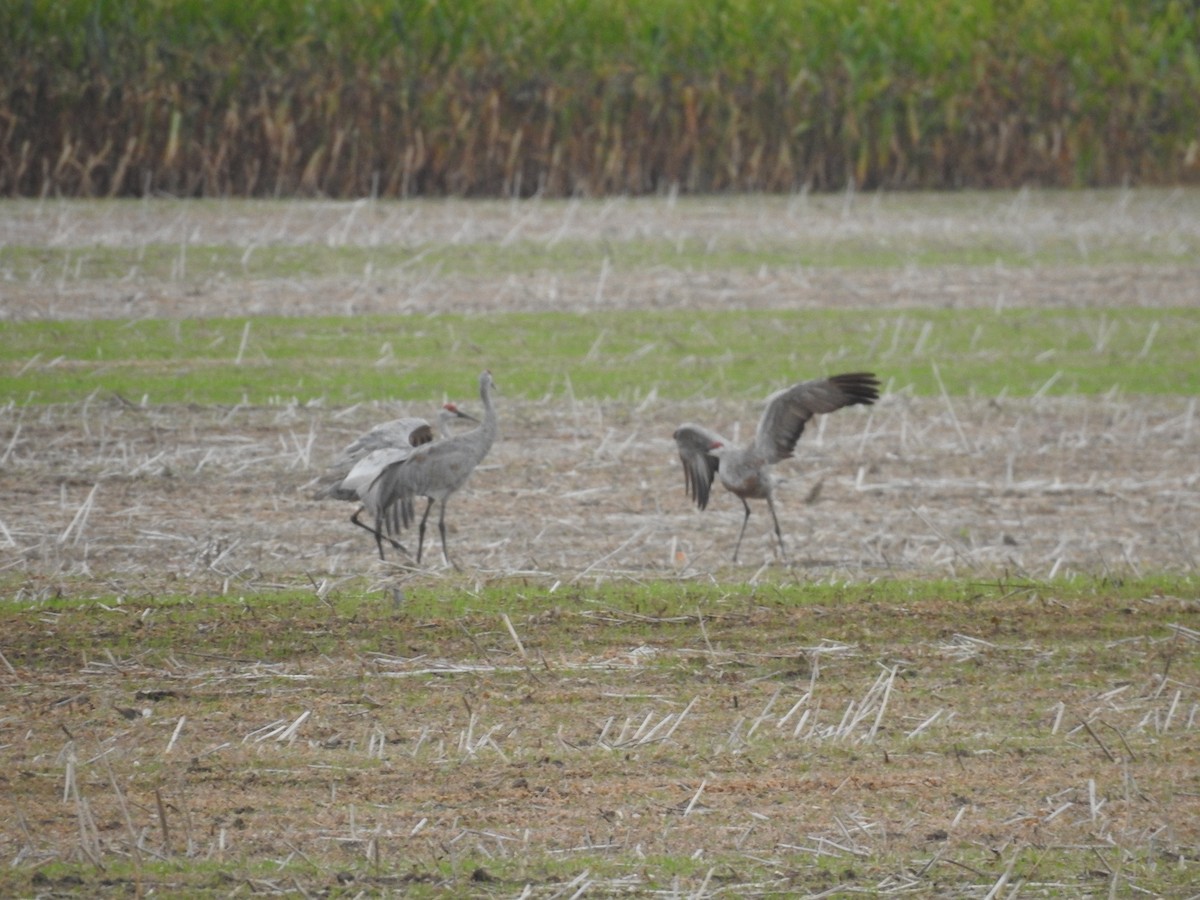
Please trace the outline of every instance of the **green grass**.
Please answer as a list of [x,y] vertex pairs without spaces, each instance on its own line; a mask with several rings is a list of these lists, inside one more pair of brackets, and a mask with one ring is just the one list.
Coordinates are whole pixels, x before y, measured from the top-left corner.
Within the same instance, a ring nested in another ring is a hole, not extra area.
[[1199,394],[1200,309],[1125,309],[1113,310],[732,311],[636,311],[591,314],[517,313],[483,317],[437,316],[183,320],[12,322],[0,334],[0,403],[31,404],[75,402],[96,394],[116,393],[133,402],[223,404],[321,401],[338,405],[383,398],[473,400],[473,371],[490,366],[505,396],[537,399],[570,391],[577,397],[635,402],[653,390],[663,399],[683,400],[714,396],[757,399],[793,379],[847,370],[873,369],[894,389],[929,395],[944,389],[954,396],[1097,395],[1112,391],[1128,394],[1189,395]]
[[[1023,636],[1069,643],[1072,633],[1113,640],[1128,632],[1129,603],[1156,595],[1200,599],[1200,581],[1180,574],[1122,578],[1075,577],[1045,583],[1026,579],[946,580],[881,579],[870,583],[837,584],[794,581],[785,574],[755,585],[663,581],[562,586],[550,593],[545,586],[511,579],[478,586],[468,581],[413,586],[406,594],[401,615],[408,621],[422,623],[420,643],[437,642],[447,654],[470,654],[473,645],[463,633],[462,624],[492,628],[500,615],[539,621],[537,629],[556,634],[554,610],[594,613],[601,630],[587,635],[585,643],[600,637],[615,645],[653,638],[672,643],[694,635],[696,615],[736,618],[758,609],[776,615],[808,617],[814,609],[821,614],[790,633],[789,640],[800,643],[820,637],[868,644],[881,636],[882,622],[869,623],[855,613],[861,610],[901,612],[885,624],[888,640],[902,643],[959,627],[965,614],[980,604],[1011,599],[1015,605],[1051,596],[1057,602],[1079,602],[1103,593],[1109,604],[1101,614],[1065,627],[1063,621],[1023,619]],[[191,596],[135,596],[74,592],[69,600],[38,596],[26,590],[18,576],[1,580],[0,625],[26,617],[33,608],[53,615],[62,633],[79,637],[79,644],[66,639],[9,660],[36,667],[110,651],[119,657],[137,655],[164,659],[177,650],[180,634],[192,634],[191,648],[232,658],[282,662],[293,656],[333,654],[349,640],[359,652],[397,652],[407,638],[390,625],[399,611],[368,592],[366,579],[356,579],[321,599],[313,591],[293,588],[261,594],[203,598]],[[908,605],[938,601],[937,614],[914,617],[902,614]],[[553,653],[559,637],[545,644],[529,635],[526,649]],[[331,620],[340,623],[335,635],[323,626]],[[743,639],[754,641],[752,628]]]
[[[785,884],[802,887],[805,895],[839,887],[848,894],[864,893],[860,880],[868,873],[887,874],[879,864],[853,864],[833,854],[815,857],[809,853],[781,854],[778,861],[657,854],[633,862],[598,851],[591,855],[576,854],[564,861],[551,856],[522,860],[484,856],[463,858],[431,868],[403,868],[403,861],[390,859],[379,865],[363,858],[315,862],[294,855],[273,860],[244,860],[231,853],[222,861],[177,858],[165,861],[150,859],[138,865],[118,858],[101,871],[86,863],[56,863],[41,867],[30,880],[10,876],[8,883],[15,891],[24,888],[60,896],[105,896],[115,885],[131,892],[136,885],[160,895],[181,892],[192,897],[224,897],[239,886],[251,885],[265,892],[278,885],[301,885],[330,898],[352,898],[366,895],[418,898],[517,896],[535,883],[548,895],[583,875],[580,884],[598,884],[619,896],[646,893],[674,895],[683,887],[696,891],[701,885],[718,886],[744,879],[751,895],[758,886],[775,884],[781,896],[790,896]],[[1048,890],[1040,896],[1103,896],[1110,884],[1104,865],[1123,871],[1118,884],[1129,883],[1187,896],[1191,868],[1175,865],[1171,857],[1154,850],[1134,851],[1116,849],[1083,858],[1074,848],[1018,848],[1015,879]],[[965,871],[990,872],[995,867],[996,853],[984,847],[955,854],[952,861]],[[931,884],[935,893],[963,887],[964,878],[944,876]],[[937,851],[932,848],[913,863],[927,863]],[[791,874],[789,879],[780,878],[781,865]]]

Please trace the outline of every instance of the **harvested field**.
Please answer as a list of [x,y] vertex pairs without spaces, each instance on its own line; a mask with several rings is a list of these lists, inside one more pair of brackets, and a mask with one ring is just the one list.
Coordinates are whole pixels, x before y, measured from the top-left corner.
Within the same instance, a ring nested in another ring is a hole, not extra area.
[[[616,309],[1010,308],[1195,307],[1200,300],[1200,191],[1100,191],[1075,193],[1040,193],[661,200],[367,203],[121,202],[82,204],[8,202],[0,219],[0,270],[27,269],[6,279],[0,318],[105,318],[468,313]],[[265,274],[255,269],[256,260],[281,247],[302,251]],[[146,271],[149,244],[170,249],[158,275]],[[40,248],[33,260],[5,260],[4,247]],[[78,277],[98,258],[108,261],[109,277]],[[317,265],[306,277],[288,276],[286,265]],[[237,249],[232,259],[211,260],[226,245]],[[332,253],[322,265],[309,258]]]
[[[383,563],[346,504],[311,499],[312,484],[338,449],[371,425],[403,413],[429,416],[440,398],[334,407],[315,397],[258,405],[142,404],[100,389],[64,405],[6,404],[0,428],[0,741],[6,761],[0,783],[15,812],[0,825],[3,895],[234,894],[505,896],[1185,895],[1200,877],[1200,789],[1193,751],[1200,722],[1200,424],[1193,395],[920,395],[892,382],[879,404],[818,419],[778,473],[786,558],[777,556],[765,508],[756,504],[738,566],[729,562],[742,514],[736,498],[718,489],[704,514],[689,505],[670,433],[690,419],[745,438],[758,410],[735,398],[529,396],[498,372],[501,438],[449,509],[450,550],[462,573],[439,564],[436,543],[420,568],[395,552]],[[1195,194],[995,197],[981,210],[942,198],[846,200],[687,203],[322,205],[8,204],[0,217],[4,319],[470,312],[481,317],[562,308],[820,308],[848,302],[870,308],[1034,306],[1190,308],[1200,297],[1200,266],[1160,249],[1198,240]],[[434,267],[246,277],[210,269],[195,248],[230,243],[363,247],[407,239],[413,248],[555,243],[558,228],[589,261],[596,244],[613,241],[612,268],[557,269],[553,254],[498,277]],[[972,237],[1006,254],[1026,240],[1026,263],[784,266],[702,261],[622,265],[622,249],[664,232],[717,250],[731,239],[874,250]],[[127,249],[152,240],[192,247],[186,270],[91,277],[83,260],[105,244]],[[72,266],[30,271],[18,243],[71,254]],[[475,413],[474,370],[444,389]]]
[[[1200,424],[1194,399],[939,400],[890,395],[869,413],[852,410],[818,421],[793,462],[781,464],[780,512],[795,576],[801,580],[885,577],[939,577],[998,572],[1034,579],[1073,574],[1194,573],[1199,553]],[[391,413],[379,405],[350,410],[131,408],[116,400],[21,411],[0,483],[7,501],[0,519],[13,570],[50,583],[103,572],[103,593],[171,589],[206,593],[266,589],[311,575],[397,577],[392,564],[379,565],[370,537],[349,523],[351,504],[311,500],[311,483],[340,447]],[[467,571],[485,579],[517,574],[547,579],[751,577],[777,561],[766,509],[754,507],[741,569],[726,567],[743,514],[737,499],[718,488],[708,511],[699,514],[688,502],[670,431],[683,420],[710,422],[729,433],[749,434],[754,418],[729,404],[656,403],[637,411],[594,402],[552,405],[500,399],[503,433],[466,490],[451,501],[448,515],[455,554]]]

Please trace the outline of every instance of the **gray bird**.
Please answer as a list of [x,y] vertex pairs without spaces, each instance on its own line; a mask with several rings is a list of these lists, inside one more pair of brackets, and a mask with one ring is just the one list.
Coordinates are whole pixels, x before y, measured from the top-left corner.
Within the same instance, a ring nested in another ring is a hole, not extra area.
[[679,427],[673,434],[684,470],[686,493],[702,511],[707,505],[714,476],[719,476],[723,486],[742,500],[745,513],[733,557],[736,562],[750,513],[749,499],[766,499],[782,554],[785,550],[773,500],[773,479],[769,467],[791,456],[806,424],[815,414],[830,413],[846,406],[872,403],[879,398],[879,382],[873,373],[847,373],[828,378],[797,383],[768,397],[752,443],[743,448],[732,447],[724,437],[702,426],[688,423]]
[[364,506],[375,515],[375,530],[390,536],[410,526],[415,518],[414,504],[417,497],[426,497],[428,502],[419,524],[417,563],[421,560],[426,523],[434,501],[439,503],[439,526],[444,561],[458,569],[457,565],[449,558],[446,542],[445,516],[448,499],[465,484],[472,472],[489,451],[497,433],[497,421],[492,396],[495,385],[490,371],[485,370],[479,377],[480,395],[484,409],[482,424],[470,431],[415,448],[406,458],[386,465],[363,495]]
[[[314,497],[318,499],[329,498],[348,501],[358,501],[360,505],[350,519],[353,524],[370,532],[375,538],[381,559],[384,558],[383,539],[388,540],[395,549],[405,550],[400,543],[359,519],[364,510],[363,498],[370,486],[386,466],[406,459],[417,447],[433,442],[437,437],[427,420],[417,417],[404,417],[376,426],[345,447],[320,482]],[[437,416],[438,432],[443,439],[451,436],[450,423],[461,420],[478,423],[477,419],[462,411],[453,403],[444,403]]]

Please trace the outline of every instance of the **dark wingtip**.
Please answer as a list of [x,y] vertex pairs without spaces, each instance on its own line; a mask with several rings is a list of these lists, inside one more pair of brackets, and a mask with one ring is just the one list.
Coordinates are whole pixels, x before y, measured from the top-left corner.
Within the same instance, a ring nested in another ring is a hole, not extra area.
[[874,373],[868,372],[843,373],[832,377],[828,380],[835,384],[850,398],[849,405],[859,404],[872,405],[879,397],[880,381]]

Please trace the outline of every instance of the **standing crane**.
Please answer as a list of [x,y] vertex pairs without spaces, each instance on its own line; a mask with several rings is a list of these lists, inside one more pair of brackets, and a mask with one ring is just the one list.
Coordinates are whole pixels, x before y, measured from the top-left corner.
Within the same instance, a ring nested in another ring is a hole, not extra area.
[[446,542],[445,516],[448,499],[465,484],[474,469],[490,450],[497,432],[497,420],[492,398],[495,385],[490,371],[484,370],[479,377],[480,396],[484,407],[483,420],[478,427],[446,439],[417,447],[405,459],[388,464],[372,482],[363,496],[364,506],[375,514],[375,531],[390,535],[410,526],[415,518],[414,504],[417,497],[426,497],[428,502],[419,524],[417,563],[421,560],[426,523],[434,501],[439,503],[439,526],[444,561],[458,569],[457,565],[449,558]]
[[[405,550],[399,542],[360,520],[359,516],[364,512],[363,496],[385,466],[405,460],[417,447],[433,442],[436,438],[434,430],[426,420],[418,417],[404,417],[376,426],[346,446],[322,479],[314,497],[318,499],[330,498],[349,501],[358,501],[360,505],[350,519],[353,524],[372,533],[376,541],[380,557],[384,559],[383,540],[388,540],[395,549]],[[453,403],[444,403],[437,416],[438,433],[443,439],[451,436],[450,424],[459,420],[479,423],[476,418],[462,411]]]
[[816,414],[830,413],[847,406],[872,403],[879,398],[879,381],[873,373],[847,373],[823,379],[800,382],[769,396],[752,443],[742,448],[735,448],[722,436],[702,426],[688,423],[680,426],[673,434],[684,470],[686,492],[702,511],[707,506],[714,477],[719,475],[722,485],[741,499],[745,512],[733,557],[736,562],[750,513],[749,499],[766,499],[782,555],[785,550],[773,500],[774,484],[769,467],[791,456],[807,422]]

